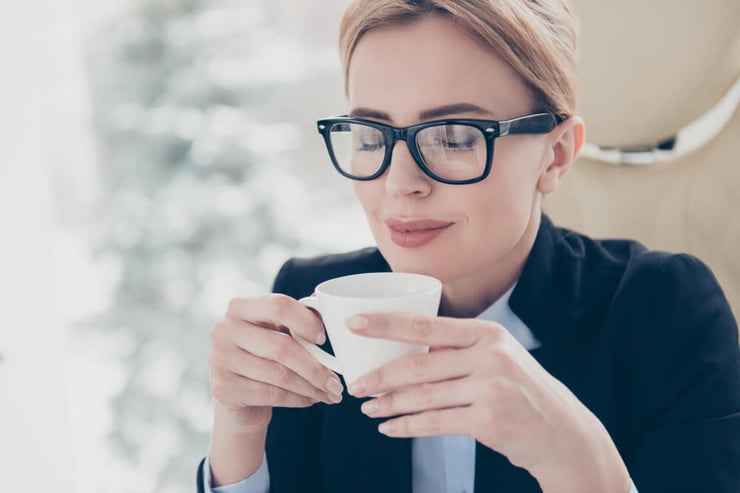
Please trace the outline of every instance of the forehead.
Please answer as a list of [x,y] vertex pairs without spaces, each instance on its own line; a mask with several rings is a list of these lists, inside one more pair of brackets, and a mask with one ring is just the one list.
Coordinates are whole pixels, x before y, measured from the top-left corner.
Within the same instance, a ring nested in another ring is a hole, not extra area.
[[488,109],[496,118],[503,119],[522,115],[530,110],[531,98],[526,85],[516,72],[496,54],[475,39],[446,17],[433,15],[409,24],[371,30],[360,39],[353,54],[348,71],[348,93],[350,106],[369,108],[389,114],[397,124],[410,124],[418,120],[418,114],[431,108],[460,103],[469,103]]

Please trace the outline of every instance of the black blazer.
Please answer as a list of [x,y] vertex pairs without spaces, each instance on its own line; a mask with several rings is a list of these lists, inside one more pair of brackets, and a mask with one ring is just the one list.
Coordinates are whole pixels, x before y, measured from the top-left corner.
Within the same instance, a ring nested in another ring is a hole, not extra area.
[[[564,384],[601,420],[616,444],[640,493],[685,492],[740,493],[740,356],[737,327],[723,293],[708,268],[692,256],[650,252],[636,242],[616,240],[598,241],[552,225],[544,215],[537,238],[509,304],[543,344],[531,353],[545,369]],[[361,400],[345,394],[341,404],[331,406],[319,404],[307,409],[275,409],[266,440],[272,492],[385,492],[412,493],[410,440],[387,438],[377,432],[377,421],[360,413]],[[315,286],[326,279],[349,274],[391,270],[377,249],[372,248],[341,255],[288,261],[279,272],[273,290],[298,298],[311,294]],[[513,466],[505,457],[479,444],[476,451],[475,492],[516,493],[541,492],[537,482],[527,471]]]

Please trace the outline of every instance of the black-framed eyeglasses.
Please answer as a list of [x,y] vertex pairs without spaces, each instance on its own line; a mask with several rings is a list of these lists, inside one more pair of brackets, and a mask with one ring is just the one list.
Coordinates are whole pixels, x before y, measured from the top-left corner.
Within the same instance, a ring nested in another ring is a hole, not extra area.
[[404,140],[416,163],[426,175],[437,181],[448,184],[469,184],[483,181],[491,171],[495,138],[518,134],[546,134],[563,121],[563,117],[544,112],[527,115],[504,121],[469,119],[451,119],[431,121],[400,128],[372,121],[341,116],[317,120],[318,131],[323,137],[333,165],[341,175],[354,180],[368,181],[380,177],[389,167],[394,146],[397,140]]

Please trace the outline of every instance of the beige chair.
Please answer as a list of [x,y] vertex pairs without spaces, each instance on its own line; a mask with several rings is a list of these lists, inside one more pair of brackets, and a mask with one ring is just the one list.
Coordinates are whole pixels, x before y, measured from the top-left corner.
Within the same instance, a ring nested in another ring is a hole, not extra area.
[[[701,2],[677,2],[673,0],[625,0],[618,2],[575,1],[582,23],[581,60],[582,84],[579,113],[586,119],[588,145],[560,190],[546,199],[545,210],[556,223],[599,237],[632,237],[652,248],[695,254],[711,267],[724,290],[737,319],[740,314],[740,110],[737,105],[740,98],[740,3],[736,0],[709,0]],[[719,103],[729,117],[724,119],[716,112],[706,122],[680,132]],[[658,144],[678,137],[674,150],[656,150]],[[712,124],[719,127],[717,133],[706,135]],[[651,161],[655,164],[624,164]]]

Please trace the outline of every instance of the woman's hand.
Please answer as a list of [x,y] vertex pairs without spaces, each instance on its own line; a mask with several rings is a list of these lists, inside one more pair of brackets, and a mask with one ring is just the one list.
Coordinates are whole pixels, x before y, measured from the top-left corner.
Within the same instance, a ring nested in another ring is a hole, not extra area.
[[230,302],[225,318],[212,328],[209,360],[211,391],[217,406],[216,413],[217,419],[225,420],[237,433],[248,434],[267,429],[273,407],[308,407],[319,401],[331,404],[341,401],[342,386],[337,376],[310,356],[288,333],[287,326],[308,340],[322,342],[325,336],[320,318],[311,310],[290,297],[282,295],[269,295],[247,299],[235,299]]
[[272,416],[272,407],[307,407],[319,401],[334,403],[341,401],[342,387],[338,377],[311,357],[288,333],[287,326],[308,340],[323,342],[324,333],[321,321],[312,311],[292,298],[281,295],[268,295],[263,297],[231,300],[225,318],[211,329],[209,359],[211,391],[215,401],[214,419],[210,457],[211,477],[213,486],[236,483],[253,474],[262,463],[266,437],[266,430]]
[[549,374],[501,325],[487,321],[400,315],[367,315],[348,319],[348,326],[357,333],[367,336],[424,344],[431,347],[430,353],[402,358],[364,376],[347,389],[356,397],[384,394],[362,404],[362,411],[370,417],[396,417],[381,424],[378,431],[392,437],[416,437],[455,434],[467,435],[506,456],[513,464],[526,469],[537,478],[544,492],[581,491],[626,493],[630,487],[629,476],[616,448],[600,421],[561,383]]

